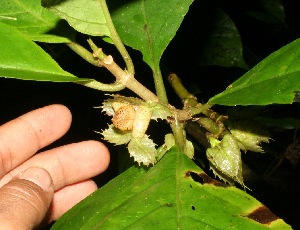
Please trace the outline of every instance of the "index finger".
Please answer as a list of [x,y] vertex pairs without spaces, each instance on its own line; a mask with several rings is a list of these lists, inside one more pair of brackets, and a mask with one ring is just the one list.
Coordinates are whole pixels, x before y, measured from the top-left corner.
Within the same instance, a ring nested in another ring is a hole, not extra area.
[[25,114],[1,126],[0,127],[0,178],[33,155],[40,149],[48,145],[59,138],[66,133],[70,126],[72,118],[69,110],[65,106],[56,104],[44,107]]

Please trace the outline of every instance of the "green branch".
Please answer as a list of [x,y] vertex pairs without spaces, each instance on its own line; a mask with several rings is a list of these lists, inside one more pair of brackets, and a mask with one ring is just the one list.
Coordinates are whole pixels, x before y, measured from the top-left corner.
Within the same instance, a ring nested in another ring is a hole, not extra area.
[[160,69],[159,64],[158,66],[154,66],[153,71],[154,84],[155,84],[156,93],[158,97],[162,103],[168,104],[168,100],[162,75]]
[[[95,80],[90,80],[92,81],[79,81],[75,82],[75,83],[86,86],[87,87],[103,91],[113,92],[115,91],[119,91],[125,88],[125,87],[126,86],[119,82],[116,82],[111,84],[107,84],[99,82]],[[101,66],[97,58],[94,57],[93,54],[77,43],[75,42],[70,42],[72,43],[67,43],[68,47],[70,48],[81,57],[88,62],[95,66],[100,67]]]
[[116,78],[117,82],[125,86],[146,101],[151,101],[156,102],[160,99],[154,94],[147,88],[135,79],[133,75],[127,71],[125,71],[118,66],[114,61],[112,56],[104,54],[104,53],[101,48],[99,48],[95,45],[91,39],[87,39],[90,46],[93,51],[93,56],[98,59],[99,66],[104,67],[113,74]]
[[66,43],[66,45],[81,57],[88,62],[93,65],[99,67],[99,63],[97,59],[94,57],[92,53],[83,47],[79,44],[75,42],[70,42],[72,43]]
[[105,0],[98,0],[101,6],[103,14],[104,14],[106,21],[106,23],[110,33],[110,37],[112,40],[114,44],[122,56],[126,65],[126,66],[128,73],[132,74],[133,75],[135,74],[134,67],[132,60],[127,51],[118,34],[115,28],[113,23]]
[[222,122],[225,119],[227,119],[227,117],[218,114],[209,108],[213,106],[209,104],[202,104],[198,102],[196,97],[187,90],[186,89],[183,85],[179,77],[175,74],[170,74],[169,78],[168,79],[171,85],[176,93],[182,101],[184,105],[184,110],[182,111],[188,111],[190,116],[191,116],[203,113],[207,117],[198,117],[195,119],[199,125],[217,137],[224,134],[228,132],[224,126]]
[[119,91],[125,88],[126,86],[117,82],[110,84],[106,84],[99,82],[95,80],[91,80],[93,81],[84,82],[80,81],[74,83],[76,83],[82,85],[86,87],[92,88],[98,90],[110,92],[114,92]]

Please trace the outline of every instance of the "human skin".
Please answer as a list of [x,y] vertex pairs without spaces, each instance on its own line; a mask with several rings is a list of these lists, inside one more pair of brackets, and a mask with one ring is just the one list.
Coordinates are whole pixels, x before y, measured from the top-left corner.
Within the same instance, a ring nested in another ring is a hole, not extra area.
[[70,127],[72,118],[70,111],[64,106],[55,104],[32,111],[9,122],[0,126],[0,229],[33,229],[57,219],[64,213],[85,197],[93,192],[97,189],[97,185],[90,179],[106,170],[109,163],[109,153],[106,147],[101,143],[93,140],[75,143],[36,153],[64,135]]

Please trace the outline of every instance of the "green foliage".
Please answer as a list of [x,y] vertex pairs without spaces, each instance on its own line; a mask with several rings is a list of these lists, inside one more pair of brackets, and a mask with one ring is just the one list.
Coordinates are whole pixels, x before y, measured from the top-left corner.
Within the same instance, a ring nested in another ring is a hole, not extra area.
[[[148,170],[134,166],[129,169],[119,176],[111,181],[105,186],[74,207],[69,213],[65,215],[54,225],[52,229],[125,229],[205,229],[228,229],[233,226],[237,229],[291,229],[281,220],[273,216],[274,220],[270,225],[261,224],[256,220],[250,218],[252,212],[259,208],[264,206],[252,197],[240,190],[234,187],[226,187],[222,184],[209,178],[205,173],[186,156],[173,147],[156,166]],[[201,182],[197,182],[194,178],[198,178]]]
[[223,92],[215,96],[209,100],[209,103],[227,105],[265,105],[277,103],[280,104],[293,104],[296,94],[294,93],[300,90],[299,72],[300,68],[299,64],[300,58],[300,40],[298,39],[283,47],[266,58],[232,84]]
[[[1,22],[16,28],[22,33],[31,39],[35,41],[43,42],[60,43],[69,42],[75,35],[75,31],[59,18],[59,17],[45,9],[40,6],[40,2],[36,1],[16,0],[12,1],[8,0],[1,0],[0,18],[0,22]],[[1,43],[1,45],[5,46],[5,43]]]
[[[290,229],[290,227],[272,213],[264,206],[245,192],[212,179],[193,162],[194,146],[187,139],[183,128],[187,121],[197,122],[207,130],[200,132],[209,132],[211,146],[206,153],[212,169],[220,178],[232,184],[236,182],[244,185],[242,171],[241,150],[262,152],[259,143],[269,141],[268,135],[260,135],[260,128],[250,132],[242,127],[226,127],[223,123],[225,116],[219,116],[209,109],[213,105],[252,105],[289,104],[296,100],[300,90],[299,75],[299,40],[294,41],[270,55],[233,83],[223,92],[211,98],[204,106],[177,82],[184,93],[178,93],[184,104],[182,111],[168,103],[160,69],[160,60],[166,48],[178,30],[193,1],[172,0],[168,1],[149,0],[145,1],[140,0],[120,2],[112,1],[108,2],[114,26],[104,0],[87,1],[83,0],[42,0],[43,9],[39,1],[18,0],[14,1],[4,0],[4,6],[0,10],[0,77],[30,80],[64,82],[75,82],[89,87],[114,91],[126,87],[145,100],[117,95],[104,102],[102,107],[109,116],[126,115],[126,120],[115,116],[108,128],[101,133],[107,141],[117,145],[128,144],[128,151],[135,161],[146,166],[157,164],[149,169],[139,166],[134,166],[107,184],[67,213],[54,225],[53,229],[141,229],[152,229],[156,227],[163,229],[186,229],[197,228],[224,229],[232,227],[239,229]],[[215,19],[202,53],[195,58],[203,65],[214,65],[247,69],[247,65],[243,57],[243,49],[240,34],[234,22],[223,10],[215,8]],[[116,83],[111,85],[99,83],[91,79],[79,78],[65,71],[42,49],[32,41],[55,43],[65,43],[82,57],[94,65],[107,68],[116,78]],[[144,60],[152,68],[157,94],[151,92],[134,78],[129,56],[123,43],[141,52]],[[90,41],[92,53],[76,42],[75,30],[87,35],[96,36],[112,43],[116,46],[125,61],[127,70],[120,68],[111,56]],[[163,145],[157,149],[155,144],[146,133],[150,119],[163,119],[169,123],[174,134],[167,134]],[[279,0],[272,6],[272,0],[260,1],[264,12],[247,12],[257,19],[269,22],[282,22],[283,14]],[[195,57],[184,57],[178,52],[178,60],[186,59],[190,60]],[[128,109],[133,115],[128,114],[118,109]],[[130,125],[121,127],[129,120]],[[145,111],[145,120],[141,111]],[[208,144],[205,138],[204,147]],[[115,24],[118,35],[114,29]]]
[[82,33],[95,36],[110,36],[110,32],[109,32],[105,17],[101,8],[99,1],[74,0],[73,1],[53,0],[42,0],[42,5],[59,16],[61,18],[66,20],[73,28]]
[[58,82],[67,82],[88,81],[88,79],[80,79],[69,73],[61,69],[59,65],[42,49],[40,47],[30,40],[19,31],[5,24],[0,23],[0,42],[1,46],[0,65],[0,75],[4,77],[13,78],[17,78],[25,80],[53,81]]
[[139,0],[137,1],[130,1],[129,3],[121,5],[120,4],[114,5],[113,1],[108,3],[113,9],[111,13],[113,21],[123,42],[127,45],[142,52],[144,61],[151,67],[154,72],[159,70],[159,63],[162,55],[167,46],[175,35],[189,7],[193,0],[185,0],[187,1],[176,0],[162,1],[158,0],[144,1]]

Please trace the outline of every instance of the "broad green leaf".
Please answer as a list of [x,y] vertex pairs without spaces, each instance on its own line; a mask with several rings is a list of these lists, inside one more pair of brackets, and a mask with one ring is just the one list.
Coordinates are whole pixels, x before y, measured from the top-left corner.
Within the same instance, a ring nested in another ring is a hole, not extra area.
[[215,9],[214,18],[210,29],[210,33],[206,34],[207,38],[206,37],[205,45],[201,53],[200,62],[201,65],[215,65],[227,67],[238,67],[246,69],[248,68],[243,58],[243,48],[240,36],[238,31],[235,25],[228,15],[220,9]]
[[4,23],[13,27],[14,27],[34,41],[56,43],[64,43],[69,42],[74,37],[75,33],[72,29],[58,17],[54,14],[43,8],[39,0],[1,0],[0,15],[0,22]]
[[61,18],[67,20],[68,22],[73,28],[82,33],[94,36],[110,36],[110,35],[103,12],[100,5],[99,1],[83,0],[42,0],[42,6],[47,8],[56,14]]
[[0,23],[0,48],[1,52],[0,59],[0,77],[13,78],[28,80],[50,81],[63,82],[68,82],[87,81],[90,79],[80,79],[69,73],[61,69],[59,65],[42,49],[32,41],[20,32],[12,27],[2,23]]
[[159,62],[164,51],[169,43],[175,35],[176,31],[177,31],[193,0],[170,0],[166,1],[156,0],[136,0],[134,1],[125,1],[121,3],[116,3],[112,1],[108,1],[107,3],[109,7],[114,24],[123,42],[127,45],[142,52],[144,61],[154,70],[158,68]]
[[298,39],[283,47],[270,55],[258,64],[236,81],[229,86],[228,86],[226,90],[210,99],[209,103],[213,104],[228,105],[254,105],[283,104],[292,104],[300,88],[300,39]]
[[257,230],[264,229],[292,229],[283,220],[277,217],[266,207],[245,192],[234,187],[230,187],[210,178],[186,156],[172,148],[157,165],[147,170],[142,167],[132,167],[81,202],[60,218],[53,226],[52,230],[77,229],[85,230],[98,229],[142,229],[146,230],[161,229],[180,229],[184,230],[197,229],[253,229]]

